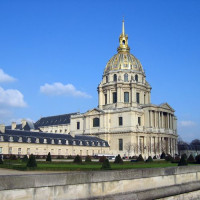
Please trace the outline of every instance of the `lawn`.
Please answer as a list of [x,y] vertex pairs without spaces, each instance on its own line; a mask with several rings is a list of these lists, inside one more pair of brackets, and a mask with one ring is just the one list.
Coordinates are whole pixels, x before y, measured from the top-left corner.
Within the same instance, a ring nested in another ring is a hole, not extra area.
[[[24,163],[20,160],[13,161],[7,160],[5,160],[3,165],[1,163],[0,168],[6,168],[20,170],[36,170],[43,171],[41,170],[50,171],[87,171],[100,170],[102,165],[102,163],[96,162],[87,163],[83,162],[82,164],[76,164],[72,162],[52,162],[38,161],[37,164],[37,168],[31,169],[27,169],[26,167],[26,163]],[[170,167],[177,166],[177,163],[172,163],[162,160],[158,160],[160,161],[155,161],[151,163],[141,162],[135,162],[133,163],[129,161],[126,161],[122,164],[116,164],[111,162],[110,164],[112,170],[130,169],[141,168],[155,168]]]

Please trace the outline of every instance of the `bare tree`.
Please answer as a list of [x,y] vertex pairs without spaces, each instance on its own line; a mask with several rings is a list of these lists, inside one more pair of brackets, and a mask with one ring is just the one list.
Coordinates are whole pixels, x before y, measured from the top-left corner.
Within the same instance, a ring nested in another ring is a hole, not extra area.
[[128,158],[129,156],[129,155],[133,150],[134,148],[132,143],[130,142],[128,142],[127,144],[126,142],[125,149],[127,152],[128,154]]

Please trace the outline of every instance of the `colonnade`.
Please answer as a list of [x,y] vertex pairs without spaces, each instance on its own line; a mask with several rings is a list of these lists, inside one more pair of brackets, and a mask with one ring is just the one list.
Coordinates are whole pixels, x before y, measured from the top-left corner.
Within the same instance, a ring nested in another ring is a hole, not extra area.
[[172,137],[156,136],[147,136],[149,137],[143,136],[137,136],[137,153],[150,156],[149,155],[153,156],[155,155],[157,156],[162,154],[162,152],[164,152],[173,156],[177,153],[178,153],[177,146],[177,139]]
[[175,128],[174,123],[174,115],[170,113],[160,111],[150,110],[149,111],[149,126],[151,127],[158,128],[173,129]]

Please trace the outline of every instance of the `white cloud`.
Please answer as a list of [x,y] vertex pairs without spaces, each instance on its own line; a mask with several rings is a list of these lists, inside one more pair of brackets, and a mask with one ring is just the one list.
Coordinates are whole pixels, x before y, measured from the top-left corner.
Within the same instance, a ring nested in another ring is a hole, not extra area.
[[27,106],[24,100],[23,94],[19,91],[15,89],[10,89],[4,90],[1,86],[0,89],[0,106],[4,106],[17,107],[25,107]]
[[57,96],[62,95],[73,96],[78,97],[91,98],[91,96],[84,92],[77,90],[72,84],[68,84],[64,85],[61,83],[57,82],[52,84],[47,84],[47,83],[43,86],[40,87],[40,92],[47,95],[53,95]]
[[196,125],[195,124],[195,122],[188,120],[186,121],[180,121],[180,126],[187,127]]
[[12,82],[16,80],[16,79],[7,74],[1,69],[0,70],[0,82]]

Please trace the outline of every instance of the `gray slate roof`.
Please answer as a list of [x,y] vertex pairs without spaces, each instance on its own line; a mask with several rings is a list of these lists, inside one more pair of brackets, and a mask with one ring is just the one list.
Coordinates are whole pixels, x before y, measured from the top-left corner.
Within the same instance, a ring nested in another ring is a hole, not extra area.
[[[44,144],[45,138],[47,143],[48,144],[52,144],[52,140],[55,144],[63,145],[67,145],[66,142],[67,140],[68,144],[68,145],[87,146],[104,146],[109,147],[108,142],[97,137],[82,135],[77,135],[74,137],[68,134],[58,134],[39,132],[28,131],[18,130],[14,130],[6,129],[4,134],[0,132],[0,142],[11,142],[10,140],[12,136],[13,141],[12,142],[34,143],[39,142],[37,143]],[[22,141],[19,140],[22,139]]]
[[70,113],[68,114],[59,115],[53,116],[43,117],[40,119],[34,124],[36,127],[49,126],[55,125],[68,124],[70,123],[70,119],[71,115],[75,115],[79,113]]

